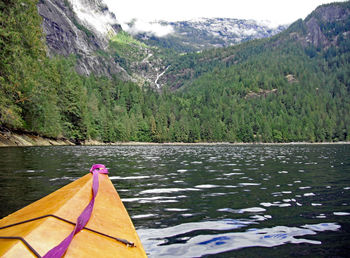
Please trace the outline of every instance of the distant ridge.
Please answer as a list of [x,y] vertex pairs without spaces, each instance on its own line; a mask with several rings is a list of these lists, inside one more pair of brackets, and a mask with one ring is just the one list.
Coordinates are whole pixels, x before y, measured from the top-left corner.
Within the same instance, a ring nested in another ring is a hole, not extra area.
[[289,25],[282,25],[275,27],[271,26],[266,23],[256,21],[230,18],[200,18],[186,21],[169,22],[165,21],[153,22],[153,24],[159,24],[163,26],[170,26],[173,28],[173,32],[163,37],[158,37],[151,32],[145,32],[137,34],[137,38],[149,44],[162,47],[175,49],[179,51],[188,52],[198,51],[215,47],[224,47],[238,44],[245,41],[262,38],[270,37],[286,29]]

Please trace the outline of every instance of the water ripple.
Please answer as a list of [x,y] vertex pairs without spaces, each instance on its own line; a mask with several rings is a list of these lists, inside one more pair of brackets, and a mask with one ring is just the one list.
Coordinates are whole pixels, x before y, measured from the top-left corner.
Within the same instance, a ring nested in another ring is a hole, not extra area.
[[[268,256],[274,252],[282,257],[289,256],[292,248],[294,257],[300,254],[307,256],[344,256],[348,247],[350,191],[349,177],[350,173],[350,145],[306,146],[275,145],[237,146],[230,145],[202,146],[160,146],[95,146],[91,147],[77,146],[70,147],[14,148],[2,149],[0,153],[0,212],[4,217],[11,211],[18,209],[87,173],[93,163],[101,163],[107,165],[110,171],[109,175],[131,217],[146,250],[150,257],[198,257],[212,254],[219,258],[221,252],[226,252],[224,256],[233,257],[244,253],[245,257]],[[295,249],[285,243],[299,243],[308,243]],[[278,246],[270,250],[266,248],[247,248],[259,246],[270,247]],[[322,244],[315,248],[309,245],[319,244],[322,239]],[[229,252],[243,247],[245,250]],[[333,233],[321,233],[327,230]]]
[[199,189],[193,188],[154,188],[156,189],[152,189],[141,191],[140,194],[154,194],[171,193],[187,191],[200,191]]
[[[141,238],[145,239],[144,245],[147,249],[151,249],[154,257],[198,257],[206,255],[223,253],[225,252],[248,247],[272,247],[287,244],[299,244],[304,243],[316,245],[320,245],[322,241],[313,240],[305,238],[300,238],[310,235],[315,235],[319,232],[328,231],[336,231],[340,229],[340,225],[336,223],[325,223],[305,225],[298,227],[275,226],[271,228],[255,229],[249,229],[244,232],[238,232],[211,234],[203,234],[186,237],[184,234],[191,232],[191,235],[193,235],[193,231],[207,229],[224,230],[229,228],[236,229],[246,226],[240,221],[232,221],[232,223],[226,223],[226,221],[218,221],[214,222],[203,222],[203,225],[189,223],[171,228],[156,230],[149,229],[145,230],[139,230],[138,232]],[[175,242],[176,237],[178,243]]]

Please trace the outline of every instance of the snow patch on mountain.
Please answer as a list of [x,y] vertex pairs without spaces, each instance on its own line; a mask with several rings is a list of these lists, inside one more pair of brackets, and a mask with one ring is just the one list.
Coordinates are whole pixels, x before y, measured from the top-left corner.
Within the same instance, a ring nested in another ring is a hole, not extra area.
[[275,27],[270,23],[266,21],[261,22],[253,20],[245,20],[229,18],[202,18],[186,21],[169,23],[174,27],[176,32],[180,32],[182,35],[186,34],[186,31],[191,32],[189,28],[218,37],[224,40],[229,44],[238,43],[247,39],[251,39],[269,37],[275,35],[283,30],[288,26],[279,26]]
[[[155,21],[150,23],[155,29],[158,24],[158,29],[165,29],[163,34],[151,33],[151,29],[138,30],[134,29],[131,33],[139,39],[147,42],[150,44],[158,44],[162,46],[166,46],[170,45],[174,48],[184,52],[201,51],[201,50],[216,47],[224,47],[233,45],[250,40],[270,37],[282,31],[287,28],[287,25],[276,26],[266,21],[261,22],[253,20],[246,20],[230,18],[198,18],[190,20],[172,22],[168,21]],[[138,28],[137,23],[133,28]]]

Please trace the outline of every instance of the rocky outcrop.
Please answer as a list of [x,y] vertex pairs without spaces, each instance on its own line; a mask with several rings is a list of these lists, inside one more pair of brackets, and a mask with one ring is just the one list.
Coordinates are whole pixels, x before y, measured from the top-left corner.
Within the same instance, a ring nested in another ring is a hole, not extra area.
[[350,2],[340,2],[338,3],[328,4],[320,6],[314,11],[304,20],[300,19],[295,22],[287,29],[285,33],[282,33],[280,37],[277,36],[273,46],[278,46],[287,40],[291,40],[295,42],[299,42],[303,47],[308,49],[308,53],[311,57],[316,54],[315,50],[327,49],[332,46],[337,47],[337,43],[339,36],[345,37],[349,37],[350,33],[350,27],[346,25],[350,17]]
[[330,33],[331,37],[324,34],[328,31],[326,25],[329,23],[334,23],[348,19],[350,15],[350,10],[347,8],[345,8],[341,5],[332,4],[330,5],[324,5],[319,7],[311,14],[305,19],[305,23],[307,32],[306,42],[310,43],[316,47],[328,48],[331,45],[337,44],[336,43],[337,36],[336,33]]
[[0,147],[13,146],[47,146],[70,145],[75,145],[74,143],[66,139],[59,139],[43,137],[33,133],[22,132],[18,131],[13,131],[5,130],[4,128],[0,128]]
[[295,75],[291,74],[289,74],[284,77],[287,79],[288,83],[293,84],[294,83],[298,83],[299,82],[298,79],[296,79]]
[[258,92],[249,91],[244,98],[247,99],[262,97],[263,97],[267,98],[266,97],[271,94],[275,94],[277,93],[277,89],[267,90],[261,89],[260,88]]
[[322,46],[329,45],[329,42],[326,37],[322,32],[318,22],[316,18],[312,17],[306,24],[308,32],[307,36],[306,41],[317,47]]
[[[43,31],[46,38],[46,42],[49,56],[61,55],[66,57],[72,55],[77,56],[77,63],[76,70],[81,74],[88,75],[92,73],[99,75],[106,75],[117,74],[122,79],[128,80],[130,77],[123,68],[116,63],[111,56],[105,55],[99,55],[97,51],[106,51],[108,47],[108,42],[107,33],[115,34],[122,28],[117,23],[113,24],[109,24],[108,31],[104,34],[91,26],[86,20],[79,19],[74,11],[73,6],[78,1],[72,0],[68,1],[56,0],[40,0],[38,4],[38,10],[43,19]],[[100,0],[82,0],[86,6],[91,1],[90,5],[97,9],[94,13],[98,13],[101,16],[108,17],[112,22],[113,18],[113,14],[109,13],[108,9],[102,5]]]
[[314,16],[318,18],[320,20],[326,22],[334,22],[347,19],[349,16],[350,12],[348,8],[344,8],[342,5],[330,4],[328,5],[324,5],[317,8],[310,16],[310,17]]

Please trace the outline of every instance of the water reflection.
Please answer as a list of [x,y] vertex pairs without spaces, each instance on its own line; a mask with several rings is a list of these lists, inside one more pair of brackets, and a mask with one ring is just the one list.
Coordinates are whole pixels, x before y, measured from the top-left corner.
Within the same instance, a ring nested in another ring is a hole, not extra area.
[[[81,147],[0,148],[0,215],[4,216],[63,186],[88,172],[93,163],[105,163],[110,171],[110,177],[132,218],[146,250],[150,257],[195,257],[219,254],[230,258],[243,248],[245,257],[269,255],[268,249],[261,249],[256,254],[253,247],[275,247],[279,256],[288,256],[290,252],[289,244],[303,244],[303,255],[308,254],[324,256],[324,250],[333,250],[334,256],[345,250],[349,239],[350,217],[350,145],[309,146],[305,145],[289,146],[109,146]],[[314,245],[319,246],[315,253]]]
[[299,238],[310,235],[314,235],[318,232],[329,231],[336,231],[340,229],[340,225],[336,223],[325,223],[306,225],[299,227],[276,226],[271,228],[266,228],[260,229],[252,228],[243,232],[210,234],[205,234],[195,233],[195,231],[213,230],[217,231],[224,230],[233,230],[241,228],[254,223],[253,221],[225,220],[217,221],[197,223],[189,223],[169,228],[157,230],[153,229],[138,230],[141,238],[146,240],[144,244],[153,248],[151,253],[156,257],[197,257],[210,254],[217,254],[242,248],[253,247],[273,247],[285,244],[299,244],[304,243],[321,245],[321,241],[304,238]]

